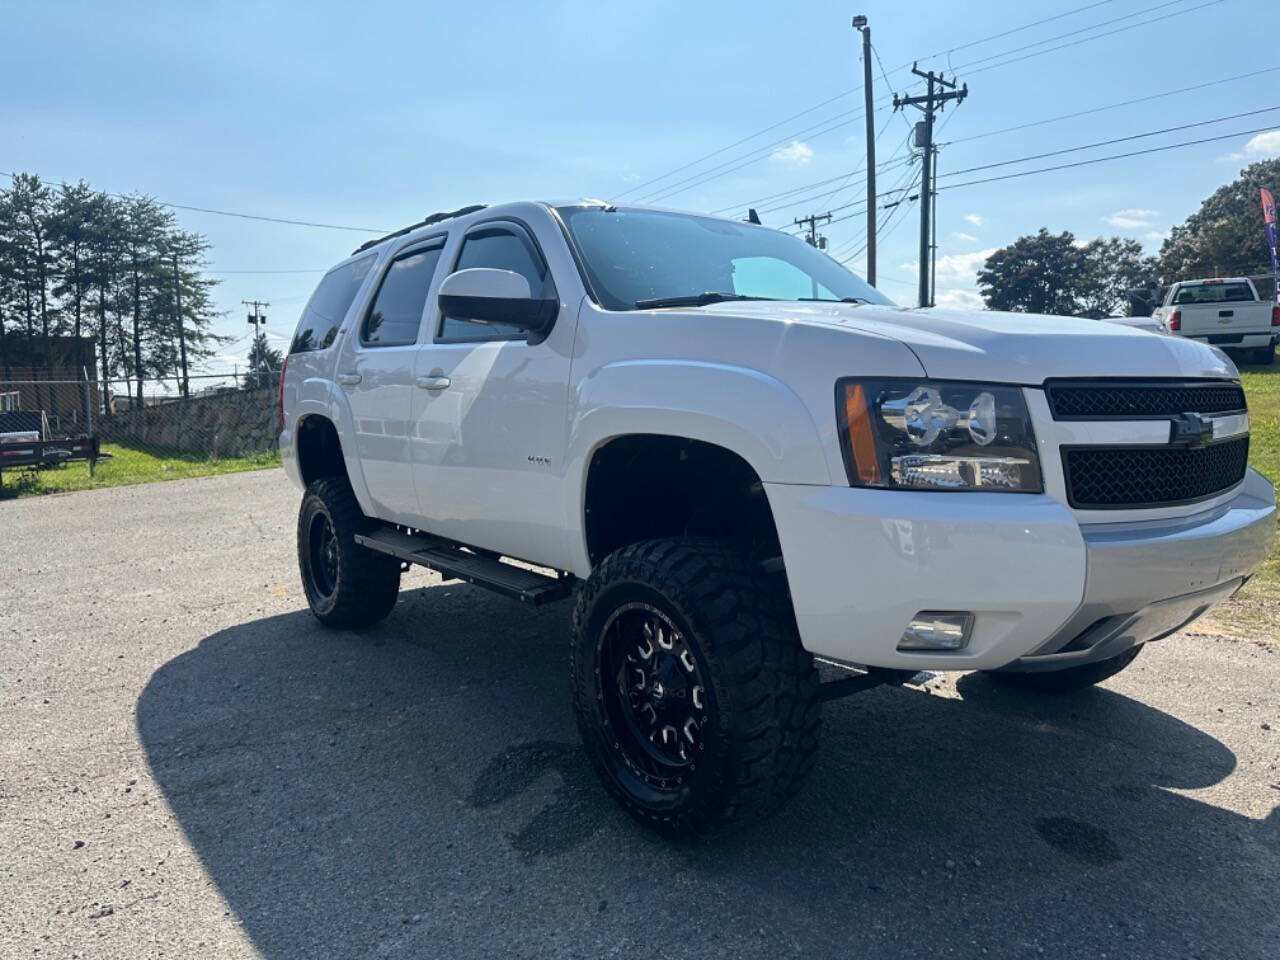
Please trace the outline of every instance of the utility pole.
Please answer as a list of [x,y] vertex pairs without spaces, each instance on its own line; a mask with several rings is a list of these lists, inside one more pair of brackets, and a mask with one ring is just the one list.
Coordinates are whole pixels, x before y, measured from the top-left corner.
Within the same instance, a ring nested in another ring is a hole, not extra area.
[[894,110],[911,105],[923,111],[924,119],[915,126],[914,145],[921,150],[922,166],[920,201],[921,220],[919,246],[919,279],[918,298],[920,306],[931,306],[933,302],[931,276],[931,252],[934,206],[932,201],[935,190],[933,132],[935,113],[944,108],[948,101],[961,102],[967,95],[967,84],[957,90],[954,76],[950,81],[932,71],[921,72],[914,63],[911,72],[927,81],[927,93],[922,96],[906,96],[894,95]]
[[818,224],[827,222],[832,219],[832,214],[829,212],[824,214],[814,214],[794,220],[794,225],[806,227],[808,235],[805,239],[807,243],[819,249],[826,249],[826,238],[815,231]]
[[266,316],[262,311],[262,307],[271,306],[269,302],[254,300],[242,300],[242,305],[250,306],[254,309],[248,314],[248,323],[254,326],[255,330],[255,340],[260,334],[260,326],[264,326],[267,320]]
[[866,280],[872,286],[876,286],[876,184],[875,137],[873,117],[873,97],[871,55],[871,33],[866,15],[856,15],[852,21],[853,27],[862,33],[866,140],[867,206]]
[[188,362],[185,339],[185,319],[183,313],[181,297],[181,282],[177,251],[173,250],[171,254],[174,280],[175,316],[179,343],[181,374],[181,395],[185,398],[189,397],[189,385]]

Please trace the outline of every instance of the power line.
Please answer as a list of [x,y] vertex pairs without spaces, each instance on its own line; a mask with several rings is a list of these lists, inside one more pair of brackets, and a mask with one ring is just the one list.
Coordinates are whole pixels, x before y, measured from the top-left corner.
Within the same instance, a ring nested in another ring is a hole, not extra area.
[[[825,191],[821,190],[815,194],[805,197],[792,199],[777,205],[766,207],[759,207],[758,212],[762,214],[772,213],[802,205],[809,205],[820,196],[825,195]],[[896,156],[882,164],[877,164],[877,173],[886,172],[902,166],[909,166],[913,160],[909,157]],[[866,177],[864,176],[841,185],[823,202],[815,205],[825,207],[833,195],[841,190],[851,186],[857,186],[865,182]],[[856,167],[845,175],[846,180],[859,171]],[[851,204],[844,204],[835,209],[844,209]]]
[[[1204,8],[1226,2],[1226,0],[1207,0],[1199,5],[1141,21],[1088,37],[1085,37],[1056,46],[999,62],[969,70],[970,75],[976,74],[1007,65],[1100,39],[1143,26],[1191,13]],[[1184,0],[1175,0],[1175,2],[1184,2]]]
[[1155,147],[1102,157],[1051,166],[959,183],[941,185],[940,190],[951,189],[999,181],[1048,172],[1085,166],[1108,161],[1161,152],[1168,150],[1214,142],[1270,131],[1273,127],[1267,126],[1222,135]]
[[[837,174],[829,178],[809,183],[790,189],[719,208],[710,212],[717,214],[757,205],[762,203],[803,192],[810,189],[824,187],[843,179],[857,172],[859,168],[855,168],[844,173]],[[875,165],[878,173],[894,166],[901,162],[897,154]]]
[[1180,94],[1191,92],[1242,79],[1251,78],[1280,70],[1280,65],[1167,91],[1043,119],[1039,119],[982,133],[954,139],[948,142],[956,144],[985,138],[1094,114]]
[[1040,159],[1101,147],[1203,126],[1280,110],[1280,106],[1274,106],[1160,129],[1036,154],[979,165],[946,173],[941,176],[949,177]]
[[[678,194],[769,157],[777,149],[809,134],[813,139],[840,128],[851,124],[864,115],[860,108],[835,115],[824,120],[727,160],[641,197],[638,202],[655,202]],[[841,122],[828,126],[834,119]]]
[[[250,214],[205,207],[181,204],[150,198],[158,205],[180,210],[272,223],[366,233],[384,233],[388,231],[371,228],[367,228]],[[131,200],[137,197],[124,194],[102,191],[104,195],[123,200]],[[0,171],[0,176],[5,176],[12,181],[17,179],[17,174]],[[53,186],[47,183],[37,176],[37,181],[44,185]]]
[[[969,61],[953,69],[960,70],[968,70],[972,73],[979,72],[970,68],[1017,53],[1104,27],[1183,3],[1188,0],[1163,0],[1163,2],[1118,17],[1077,28],[1055,36],[1045,38],[1007,50]],[[1221,2],[1221,0],[1212,0],[1212,2]]]
[[793,120],[813,112],[861,89],[859,86],[840,93],[821,102],[787,117],[782,120],[763,128],[732,143],[686,163],[648,181],[635,185],[616,195],[617,200],[645,187],[665,179],[673,175],[745,143]]
[[925,62],[941,56],[947,56],[960,50],[964,49],[1020,32],[1110,3],[1115,0],[1097,0],[1095,2],[1054,15],[977,40],[968,42],[921,58],[918,62]]
[[[918,168],[907,165],[904,172],[891,188],[878,195],[889,196],[910,192],[915,186],[919,172]],[[860,242],[865,242],[865,233],[855,233],[852,237],[838,245],[831,251],[833,256],[849,250]],[[889,220],[890,216],[889,211],[897,209],[903,202],[900,198],[894,202],[882,205],[880,215],[885,218],[884,224],[878,223],[876,230],[880,231]],[[841,222],[861,213],[865,213],[865,209],[845,217],[837,218],[834,222]],[[861,252],[863,248],[859,247],[857,253]]]
[[[783,126],[791,121],[810,114],[843,98],[859,91],[863,88],[859,85],[836,94],[809,107],[771,124],[715,150],[682,164],[646,181],[634,185],[621,192],[614,195],[613,200],[621,199],[652,185],[668,179],[678,173],[682,172],[749,142],[764,134]],[[1039,19],[1030,23],[979,38],[938,54],[933,54],[922,59],[927,60],[956,50],[978,45],[992,40],[1028,29],[1103,5],[1112,0],[1101,0],[1101,2],[1095,2],[1049,17]],[[799,131],[783,138],[779,143],[783,143],[792,138],[803,135],[804,131]],[[848,114],[838,114],[813,126],[819,126],[841,116],[848,116]],[[995,56],[1003,56],[1013,52],[1018,52],[1027,48],[1024,46],[1010,51],[1006,51]],[[1105,21],[1100,24],[1095,24],[1084,29],[1093,29],[1116,21]],[[660,194],[675,185],[669,185],[654,192]],[[911,65],[905,64],[892,72],[898,72]],[[1132,15],[1139,15],[1149,10],[1142,10]],[[1185,2],[1185,0],[1171,0],[1171,2]],[[1050,42],[1061,37],[1056,37],[1044,42]],[[1223,0],[1211,0],[1211,2],[1223,2]],[[846,122],[852,123],[856,116]],[[1084,38],[1083,42],[1092,38]],[[832,127],[831,131],[838,127]],[[857,116],[861,116],[860,111]],[[728,163],[733,163],[732,159]]]
[[[663,188],[641,199],[641,202],[655,202],[669,198],[760,161],[771,153],[772,148],[815,131],[811,140],[851,124],[863,114],[859,110],[834,115],[819,123],[795,132],[762,148],[757,148]],[[1167,7],[1188,0],[1166,0],[1166,2],[1117,18],[1096,23],[1082,28],[976,60],[970,64],[986,64],[968,72],[972,74],[1005,66],[1103,38],[1142,26],[1191,13],[1206,7],[1222,3],[1227,0],[1208,0],[1193,7],[1171,12],[1090,36],[1082,37],[1056,46],[993,63],[987,62],[1074,35]],[[841,93],[835,99],[848,95],[857,89]],[[887,103],[886,99],[877,102],[877,106]],[[971,65],[967,64],[956,69],[965,69]],[[665,175],[653,181],[667,179]],[[972,45],[990,38],[974,41]],[[900,67],[891,72],[898,72],[904,67]],[[727,147],[718,152],[724,152],[732,147]],[[834,119],[842,122],[830,124]],[[749,137],[737,143],[753,139]],[[761,155],[751,157],[754,152]],[[826,124],[831,125],[819,130]]]
[[[1041,119],[948,141],[949,144],[958,144],[1067,120],[1181,94],[1280,71],[1279,65],[1245,73],[1117,102],[1098,106],[1053,117]],[[856,168],[848,174],[838,174],[832,177],[798,186],[790,189],[717,209],[712,213],[721,213],[800,193],[834,183],[855,172]],[[877,164],[877,171],[885,170],[895,161],[892,157],[881,164]],[[788,204],[776,206],[773,210],[785,209]],[[772,212],[767,209],[761,212]]]

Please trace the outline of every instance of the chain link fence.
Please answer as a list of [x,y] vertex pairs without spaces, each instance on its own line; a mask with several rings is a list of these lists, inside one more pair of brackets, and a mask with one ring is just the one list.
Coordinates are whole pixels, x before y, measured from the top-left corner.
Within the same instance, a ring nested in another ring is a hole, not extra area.
[[178,380],[0,379],[0,481],[17,476],[7,495],[80,488],[80,474],[99,485],[198,475],[269,465],[278,461],[278,403],[279,371],[233,372],[192,375],[184,383]]

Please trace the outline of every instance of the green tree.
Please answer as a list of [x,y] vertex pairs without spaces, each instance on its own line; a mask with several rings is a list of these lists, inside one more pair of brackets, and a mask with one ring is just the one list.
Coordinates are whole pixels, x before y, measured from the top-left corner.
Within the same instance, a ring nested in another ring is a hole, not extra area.
[[216,345],[225,342],[226,338],[214,335],[210,327],[217,314],[213,307],[212,292],[218,282],[204,276],[205,256],[211,244],[200,234],[173,231],[165,238],[168,255],[166,264],[172,320],[171,331],[176,348],[177,366],[172,372],[177,373],[182,395],[189,396],[189,373],[191,366],[212,356]]
[[83,334],[85,308],[89,287],[89,272],[87,263],[94,210],[95,195],[83,180],[72,186],[63,184],[54,199],[48,224],[49,238],[57,267],[54,292],[65,305],[71,319],[71,331],[74,337],[77,377],[81,376],[80,370],[94,358],[81,356],[81,338]]
[[93,325],[98,348],[105,407],[109,410],[110,381],[119,371],[118,364],[112,361],[113,326],[111,321],[119,308],[118,284],[123,272],[122,243],[125,227],[122,203],[100,192],[93,197],[89,228],[86,239],[86,268],[89,300],[92,304]]
[[172,340],[164,334],[172,328],[172,314],[168,309],[169,298],[164,289],[163,265],[160,253],[166,237],[172,230],[174,215],[150,197],[135,194],[124,201],[124,252],[127,283],[125,296],[131,321],[130,352],[125,361],[126,375],[136,378],[136,401],[139,408],[143,403],[143,385],[148,373],[159,374],[172,367],[177,357],[172,352]]
[[[26,332],[25,364],[34,372],[45,355],[53,317],[50,304],[52,259],[48,235],[48,225],[52,208],[52,193],[35,175],[20,173],[15,176],[11,187],[5,194],[3,209],[0,213],[0,229],[7,237],[6,254],[10,259],[10,269],[17,277]],[[44,341],[37,341],[37,324]]]
[[1213,192],[1184,223],[1174,227],[1158,255],[1162,282],[1227,275],[1246,275],[1270,273],[1270,261],[1261,209],[1260,188],[1265,187],[1280,196],[1280,158],[1254,163],[1242,170],[1239,178]]
[[280,371],[282,363],[282,353],[270,346],[265,333],[258,333],[254,338],[248,356],[250,372],[246,379],[246,388],[264,387],[273,385],[275,376]]
[[988,308],[995,310],[1072,316],[1079,311],[1078,299],[1081,277],[1086,268],[1086,259],[1070,231],[1055,235],[1042,227],[1037,234],[1021,237],[988,257],[978,275],[979,288]]
[[1129,314],[1130,310],[1130,292],[1145,291],[1154,281],[1158,273],[1158,264],[1156,258],[1144,255],[1141,242],[1134,239],[1117,237],[1105,238],[1099,237],[1080,249],[1083,265],[1074,294],[1077,304],[1077,314],[1094,318]]

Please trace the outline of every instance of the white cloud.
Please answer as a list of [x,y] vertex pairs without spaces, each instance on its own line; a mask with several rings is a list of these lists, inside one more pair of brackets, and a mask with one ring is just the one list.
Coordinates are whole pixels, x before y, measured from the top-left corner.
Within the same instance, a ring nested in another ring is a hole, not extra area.
[[792,141],[789,146],[775,150],[772,155],[773,159],[799,166],[807,165],[812,159],[814,155],[813,149],[803,141]]
[[1257,160],[1276,156],[1280,156],[1280,130],[1272,130],[1255,135],[1246,143],[1242,150],[1232,152],[1218,157],[1217,162],[1238,162],[1248,160]]
[[971,224],[975,226],[981,226],[983,223],[983,219],[979,214],[972,213],[964,215],[963,219]]
[[1161,244],[1168,236],[1168,231],[1156,231],[1149,231],[1144,234],[1144,239],[1153,244]]
[[1158,215],[1158,211],[1141,208],[1128,208],[1120,210],[1102,218],[1105,222],[1114,227],[1122,229],[1136,229],[1150,226],[1153,219]]
[[[995,253],[997,248],[988,248],[982,250],[965,253],[947,255],[937,258],[935,279],[939,282],[975,282],[977,272],[988,257]],[[899,269],[918,277],[919,271],[918,264],[914,262],[904,262],[899,265]]]
[[938,257],[936,264],[936,278],[940,283],[946,281],[974,281],[977,273],[987,258],[996,252],[996,248],[988,248],[982,250]]
[[1251,138],[1245,145],[1243,152],[1246,157],[1255,158],[1265,158],[1275,156],[1280,156],[1280,129],[1259,133]]
[[951,233],[952,238],[960,241],[972,243],[978,242],[978,238],[968,233],[956,231]]
[[935,298],[936,306],[966,309],[985,309],[985,302],[979,294],[970,290],[955,288],[939,292]]

